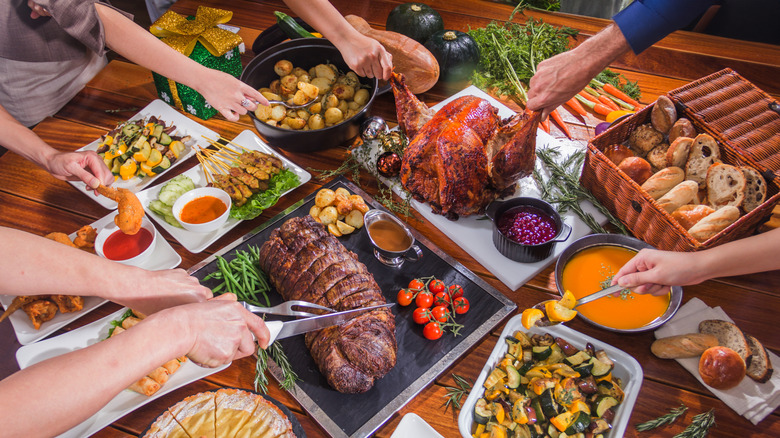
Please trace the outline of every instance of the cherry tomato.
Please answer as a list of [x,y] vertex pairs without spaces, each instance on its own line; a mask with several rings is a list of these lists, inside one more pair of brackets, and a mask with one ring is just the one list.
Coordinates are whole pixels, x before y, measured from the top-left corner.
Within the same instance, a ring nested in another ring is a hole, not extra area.
[[448,293],[451,298],[456,298],[462,296],[463,296],[463,290],[461,286],[457,284],[453,284],[448,287],[447,290]]
[[431,322],[426,324],[423,330],[423,334],[426,339],[433,340],[439,339],[444,334],[440,326],[437,322]]
[[418,293],[415,302],[418,307],[423,308],[428,308],[432,306],[434,299],[432,294],[428,292],[423,291]]
[[424,283],[418,279],[412,279],[407,287],[413,291],[419,291],[424,289],[425,287]]
[[444,291],[446,286],[445,286],[444,282],[438,279],[434,279],[428,284],[428,288],[431,292],[435,294],[436,293],[443,292]]
[[413,313],[413,321],[418,324],[424,324],[428,323],[431,319],[430,314],[430,310],[427,308],[416,308]]
[[461,296],[454,299],[453,301],[453,305],[455,313],[460,314],[465,314],[469,310],[470,306],[468,300],[464,297]]
[[399,305],[403,306],[407,306],[411,304],[414,299],[414,295],[412,291],[408,289],[401,289],[398,293],[397,297],[397,301]]
[[446,292],[442,291],[435,294],[434,299],[434,306],[448,306],[450,302],[450,298],[448,294]]
[[433,317],[436,321],[442,322],[446,322],[449,314],[449,309],[445,306],[438,305],[431,308],[431,313]]

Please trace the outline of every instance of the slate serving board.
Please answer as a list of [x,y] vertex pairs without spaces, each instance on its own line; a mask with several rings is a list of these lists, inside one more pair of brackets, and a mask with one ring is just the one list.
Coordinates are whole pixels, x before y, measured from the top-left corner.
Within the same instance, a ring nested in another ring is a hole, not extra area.
[[[411,229],[424,256],[416,263],[405,262],[400,268],[387,267],[374,258],[365,228],[349,235],[339,238],[346,248],[354,252],[374,276],[388,302],[396,302],[397,291],[406,286],[412,278],[434,275],[448,284],[457,283],[463,287],[465,297],[470,301],[470,310],[464,315],[457,315],[456,321],[464,326],[457,338],[448,332],[438,341],[427,341],[422,334],[422,326],[411,321],[414,306],[402,307],[396,305],[393,309],[396,318],[397,364],[386,376],[376,382],[373,388],[362,394],[342,394],[330,388],[305,346],[303,335],[279,341],[300,379],[291,394],[328,433],[335,437],[362,437],[370,435],[397,411],[500,323],[517,307],[514,303],[418,233]],[[231,260],[236,250],[246,249],[247,245],[261,246],[273,230],[290,218],[306,215],[314,202],[316,191],[253,231],[192,268],[190,272],[200,280],[216,269],[216,254]],[[368,195],[342,176],[324,186],[334,189],[341,187],[362,196],[371,208],[385,209]],[[279,368],[272,362],[270,369],[278,381],[282,375]],[[277,292],[272,292],[270,297],[273,305],[283,301]],[[268,319],[280,319],[276,315]]]

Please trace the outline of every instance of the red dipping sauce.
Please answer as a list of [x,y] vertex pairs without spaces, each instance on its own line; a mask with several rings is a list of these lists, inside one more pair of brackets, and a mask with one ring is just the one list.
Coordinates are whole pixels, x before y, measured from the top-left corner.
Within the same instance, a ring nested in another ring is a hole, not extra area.
[[553,218],[540,209],[532,206],[517,206],[509,209],[499,217],[496,225],[501,233],[511,240],[518,243],[528,245],[537,245],[550,241],[557,235],[558,231],[557,226]]
[[109,236],[104,243],[103,248],[103,253],[107,259],[118,261],[126,260],[134,257],[140,254],[147,249],[152,242],[154,236],[147,229],[141,228],[135,235],[129,235],[124,233],[120,230],[116,231]]

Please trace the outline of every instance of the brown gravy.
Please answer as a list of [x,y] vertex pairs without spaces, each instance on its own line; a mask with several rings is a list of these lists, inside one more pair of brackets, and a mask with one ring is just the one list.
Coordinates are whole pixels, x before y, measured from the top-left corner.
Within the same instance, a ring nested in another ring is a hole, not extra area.
[[412,243],[411,239],[402,227],[392,221],[386,220],[378,220],[369,225],[368,231],[375,244],[386,251],[397,252],[403,251],[409,248]]

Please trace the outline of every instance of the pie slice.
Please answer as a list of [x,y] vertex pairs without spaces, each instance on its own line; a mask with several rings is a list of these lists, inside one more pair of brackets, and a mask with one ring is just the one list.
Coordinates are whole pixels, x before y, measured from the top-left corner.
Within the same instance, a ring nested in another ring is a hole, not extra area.
[[143,438],[171,438],[175,437],[184,438],[191,438],[182,428],[171,413],[167,409],[163,414],[159,416],[155,422],[151,426]]
[[285,414],[277,407],[272,403],[259,395],[256,395],[257,401],[257,406],[252,416],[238,432],[234,438],[294,438],[295,436],[292,430],[292,424]]
[[218,438],[231,438],[237,436],[238,432],[251,418],[257,406],[257,395],[236,389],[228,388],[217,390],[216,397],[216,433]]
[[[176,420],[186,432],[189,437],[196,438],[216,438],[216,432],[215,417],[216,405],[215,400],[216,394],[213,392],[204,392],[186,398],[173,407],[169,409],[174,416]],[[174,436],[169,436],[169,438],[174,438]]]

